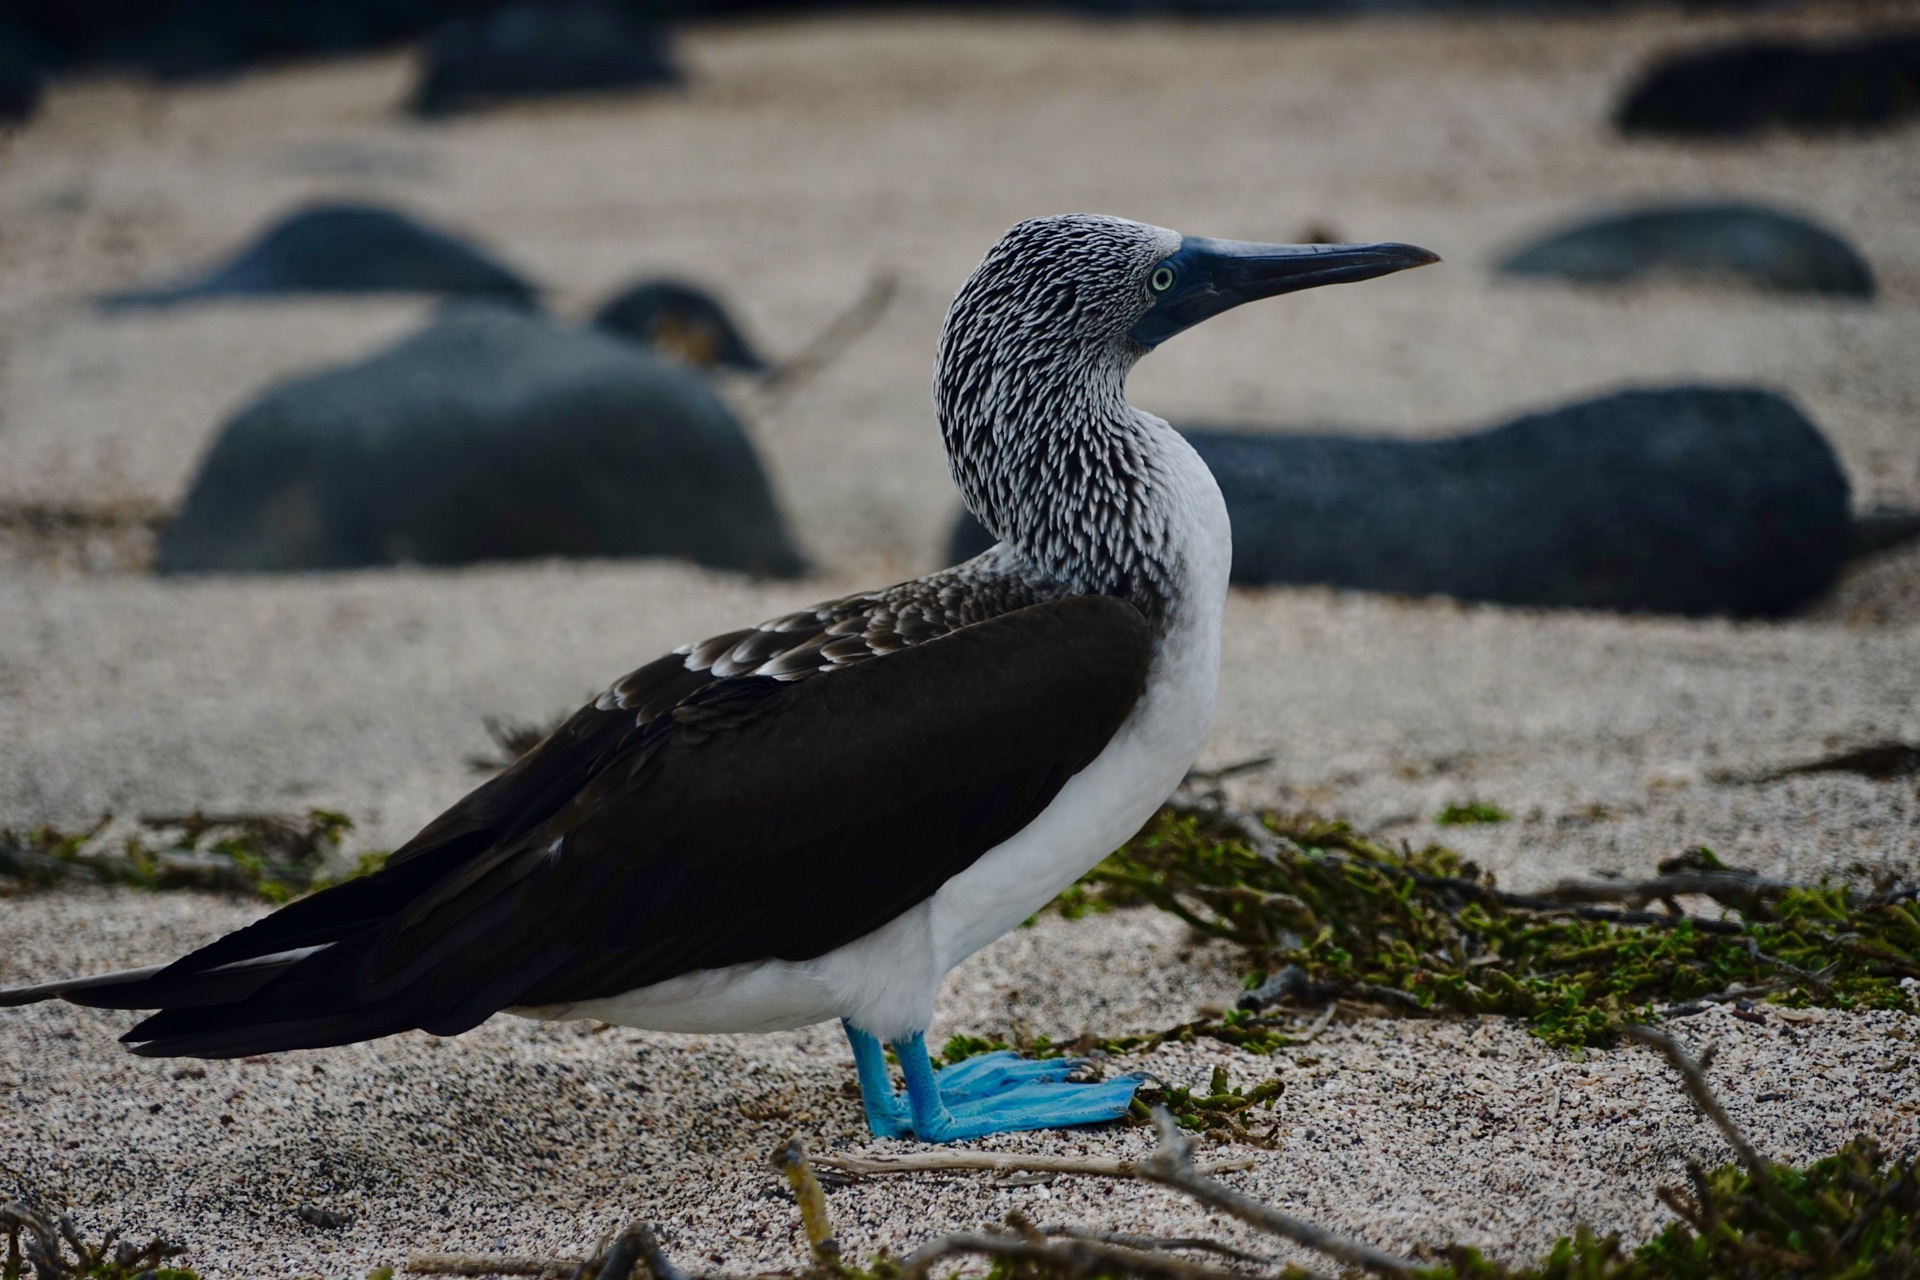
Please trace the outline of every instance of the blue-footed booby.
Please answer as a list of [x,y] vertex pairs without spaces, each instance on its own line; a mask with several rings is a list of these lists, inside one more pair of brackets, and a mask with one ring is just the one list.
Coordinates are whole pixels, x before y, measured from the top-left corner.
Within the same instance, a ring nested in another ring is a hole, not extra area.
[[[935,1071],[924,1040],[943,975],[1039,909],[1136,830],[1177,786],[1211,726],[1231,551],[1227,512],[1210,471],[1167,423],[1126,403],[1123,383],[1136,360],[1170,336],[1241,303],[1319,285],[1367,279],[1438,260],[1403,244],[1280,246],[1207,239],[1107,216],[1067,215],[1021,222],[996,243],[957,294],[937,345],[934,397],[953,480],[998,543],[975,559],[927,577],[834,601],[686,646],[623,677],[507,770],[466,796],[393,854],[381,871],[311,895],[165,966],[0,993],[0,1005],[55,998],[98,1007],[157,1010],[122,1037],[140,1055],[220,1058],[335,1045],[414,1030],[458,1035],[500,1011],[682,1032],[753,1032],[843,1021],[872,1132],[933,1142],[1110,1120],[1126,1112],[1138,1079],[1069,1082],[1075,1063],[992,1054]],[[896,1093],[881,1043],[893,1045],[906,1085]]]

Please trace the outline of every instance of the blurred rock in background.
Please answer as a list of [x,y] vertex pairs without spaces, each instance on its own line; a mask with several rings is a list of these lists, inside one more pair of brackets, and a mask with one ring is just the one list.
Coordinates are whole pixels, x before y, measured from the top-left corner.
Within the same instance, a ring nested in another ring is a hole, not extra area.
[[469,110],[512,99],[669,86],[683,79],[672,59],[666,28],[641,16],[619,0],[560,0],[548,3],[522,3],[458,18],[434,30],[424,47],[421,81],[410,105],[415,114],[431,117]]
[[697,374],[624,341],[489,305],[451,307],[427,329],[366,361],[287,382],[267,393],[223,428],[159,547],[161,572],[326,569],[400,562],[446,565],[485,560],[556,556],[667,556],[768,576],[795,576],[807,567],[787,530],[756,452],[734,417]]
[[[1436,440],[1184,431],[1221,484],[1234,530],[1233,580],[1245,584],[1296,583],[1526,605],[1694,615],[1781,616],[1808,604],[1831,586],[1853,546],[1848,483],[1828,442],[1794,405],[1771,391],[1677,386],[1628,391],[1522,417],[1497,428]],[[955,562],[984,550],[993,540],[971,515],[962,513],[948,551]]]
[[393,210],[364,205],[328,204],[300,210],[282,219],[226,263],[193,280],[110,295],[102,301],[109,307],[156,306],[230,295],[414,292],[485,298],[517,307],[535,307],[538,290],[521,276],[460,239]]
[[1705,201],[1662,204],[1594,217],[1533,241],[1503,258],[1495,268],[1505,275],[1560,278],[1585,283],[1619,283],[1656,277],[1738,284],[1777,291],[1837,294],[1871,299],[1875,290],[1872,272],[1863,257],[1840,236],[1805,218],[1747,202]]
[[47,77],[56,63],[53,51],[16,22],[0,15],[0,122],[24,120],[36,109]]
[[708,291],[676,280],[648,279],[623,288],[596,311],[591,324],[602,331],[632,340],[698,368],[726,367],[745,372],[765,372],[769,366],[748,341],[723,304]]
[[262,62],[354,52],[406,39],[460,9],[476,7],[460,0],[176,0],[141,3],[130,0],[12,0],[13,17],[38,38],[56,64],[130,69],[168,80],[226,75]]
[[1625,96],[1616,112],[1616,123],[1625,133],[1736,137],[1775,127],[1803,130],[1860,129],[1888,125],[1920,112],[1920,30],[1881,32],[1829,44],[1770,39],[1742,40],[1669,55],[1653,65]]

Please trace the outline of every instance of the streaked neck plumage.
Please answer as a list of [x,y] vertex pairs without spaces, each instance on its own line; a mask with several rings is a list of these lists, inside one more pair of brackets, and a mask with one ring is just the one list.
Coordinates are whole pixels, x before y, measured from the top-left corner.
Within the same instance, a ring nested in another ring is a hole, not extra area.
[[958,295],[943,330],[935,372],[935,402],[952,475],[968,506],[990,532],[1016,552],[1025,569],[1076,594],[1110,594],[1131,600],[1159,626],[1182,595],[1181,488],[1213,484],[1201,465],[1198,478],[1183,474],[1199,462],[1168,424],[1126,403],[1124,379],[1144,349],[1123,336],[1088,333],[1075,319],[1101,300],[1084,298],[1072,282],[1055,277],[1022,297],[981,285],[992,259]]

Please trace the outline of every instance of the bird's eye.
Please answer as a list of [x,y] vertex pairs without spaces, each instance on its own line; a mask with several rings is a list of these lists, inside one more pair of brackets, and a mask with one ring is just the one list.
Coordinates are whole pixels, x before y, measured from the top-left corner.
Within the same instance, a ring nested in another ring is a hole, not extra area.
[[1157,292],[1164,292],[1174,284],[1176,276],[1174,271],[1170,266],[1162,265],[1154,270],[1150,278],[1151,287]]

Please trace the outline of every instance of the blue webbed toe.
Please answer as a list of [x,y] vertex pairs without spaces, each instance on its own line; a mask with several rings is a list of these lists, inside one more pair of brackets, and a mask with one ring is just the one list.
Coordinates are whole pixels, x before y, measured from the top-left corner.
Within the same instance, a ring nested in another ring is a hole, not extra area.
[[935,1072],[921,1035],[916,1034],[893,1042],[908,1086],[904,1097],[894,1090],[879,1040],[849,1023],[844,1024],[853,1048],[868,1126],[876,1137],[915,1137],[924,1142],[948,1142],[997,1134],[1110,1122],[1124,1116],[1144,1076],[1128,1075],[1097,1083],[1072,1083],[1066,1078],[1086,1062],[1068,1058],[1029,1060],[1005,1051],[976,1056]]
[[1027,1060],[1014,1053],[1004,1051],[970,1058],[935,1072],[935,1079],[941,1097],[950,1107],[980,1099],[993,1097],[1025,1084],[1044,1081],[1063,1081],[1076,1069],[1085,1065],[1084,1060],[1066,1058]]
[[1114,1121],[1126,1115],[1142,1077],[1130,1075],[1090,1084],[1047,1082],[1024,1085],[984,1099],[949,1106],[948,1123],[933,1133],[916,1131],[921,1140],[943,1142],[1010,1132],[1069,1127]]

